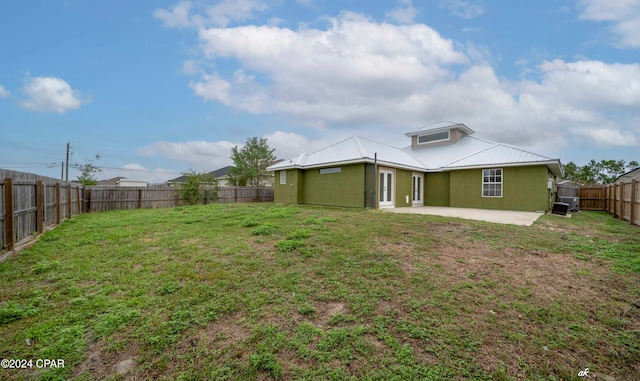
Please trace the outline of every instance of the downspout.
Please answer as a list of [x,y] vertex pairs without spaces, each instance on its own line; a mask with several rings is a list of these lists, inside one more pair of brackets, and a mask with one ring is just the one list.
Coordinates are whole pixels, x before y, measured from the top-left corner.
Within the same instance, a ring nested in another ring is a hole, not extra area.
[[377,153],[378,152],[374,153],[374,180],[373,201],[373,209],[377,209],[378,207],[378,202],[377,193],[378,185],[377,181],[378,179],[377,158]]

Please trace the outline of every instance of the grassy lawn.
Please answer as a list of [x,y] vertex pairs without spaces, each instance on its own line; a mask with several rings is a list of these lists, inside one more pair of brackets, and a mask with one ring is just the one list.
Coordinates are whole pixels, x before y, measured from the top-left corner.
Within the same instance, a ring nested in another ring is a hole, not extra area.
[[[530,228],[437,217],[386,213],[375,211],[266,204],[229,204],[115,212],[82,215],[43,235],[37,244],[0,264],[0,358],[33,359],[33,369],[0,369],[0,379],[71,379],[296,380],[357,379],[380,380],[448,380],[452,379],[503,380],[579,380],[578,372],[589,367],[589,376],[630,381],[640,375],[640,229],[601,213],[579,212],[569,219],[546,215]],[[37,369],[35,359],[64,359],[64,368]]]

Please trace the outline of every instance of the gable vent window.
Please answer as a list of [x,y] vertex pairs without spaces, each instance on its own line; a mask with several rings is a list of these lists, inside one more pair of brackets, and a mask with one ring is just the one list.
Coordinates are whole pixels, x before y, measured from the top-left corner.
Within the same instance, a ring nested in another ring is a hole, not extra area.
[[446,131],[438,133],[437,133],[418,136],[418,143],[421,144],[432,143],[437,142],[446,141],[450,140],[450,131]]
[[483,169],[482,194],[483,197],[502,197],[502,169]]

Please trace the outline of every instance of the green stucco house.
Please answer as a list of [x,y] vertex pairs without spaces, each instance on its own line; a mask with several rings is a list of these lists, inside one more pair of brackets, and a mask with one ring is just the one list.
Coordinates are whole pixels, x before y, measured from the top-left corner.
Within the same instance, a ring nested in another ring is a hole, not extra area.
[[473,137],[474,131],[461,123],[439,122],[406,134],[411,140],[411,145],[405,148],[398,148],[359,137],[352,137],[315,152],[279,162],[267,169],[275,173],[275,202],[370,208],[383,208],[429,206],[442,206],[525,211],[549,211],[555,199],[555,180],[562,177],[562,167],[559,159],[553,159],[504,144]]

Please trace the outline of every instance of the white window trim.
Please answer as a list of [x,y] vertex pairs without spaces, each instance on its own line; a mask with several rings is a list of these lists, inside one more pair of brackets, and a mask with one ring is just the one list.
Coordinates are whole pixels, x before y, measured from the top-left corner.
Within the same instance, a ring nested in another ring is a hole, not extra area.
[[[417,143],[420,145],[432,144],[434,143],[448,141],[451,139],[451,130],[446,130],[448,131],[444,131],[436,133],[428,134],[418,135],[417,139]],[[420,142],[420,138],[426,136],[428,136],[442,133],[443,132],[447,132],[447,138],[444,139],[434,140],[426,142]]]
[[[483,198],[502,198],[503,196],[504,173],[504,172],[503,168],[489,168],[487,169],[482,169],[481,176],[482,174],[481,189],[481,194]],[[495,182],[485,182],[484,179],[484,171],[486,171],[487,170],[500,170],[501,176],[500,174],[501,180],[499,183]],[[500,184],[500,196],[489,196],[485,195],[484,188],[485,183],[486,184]]]
[[281,172],[280,170],[280,185],[286,185],[287,182],[286,177],[286,170],[282,170]]

